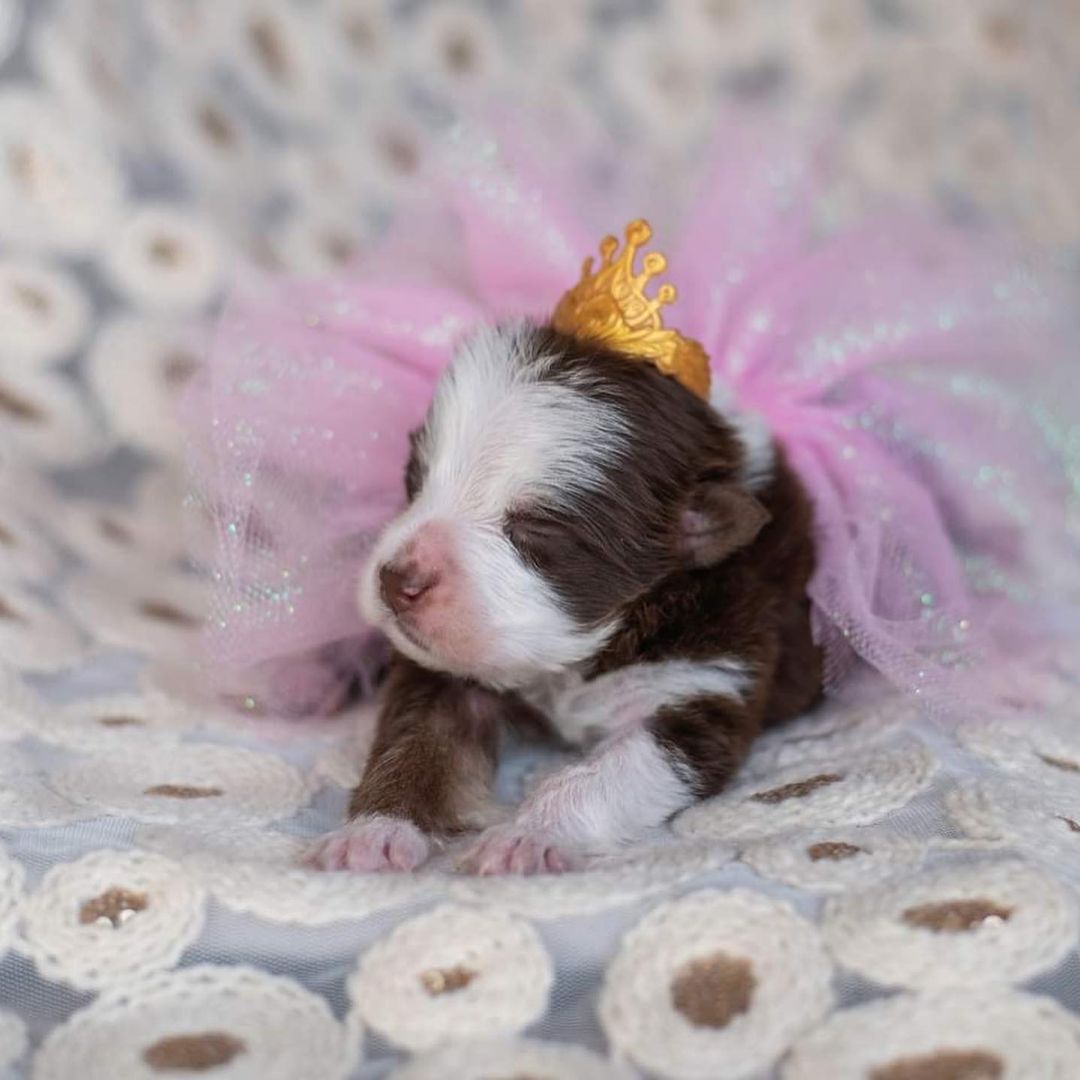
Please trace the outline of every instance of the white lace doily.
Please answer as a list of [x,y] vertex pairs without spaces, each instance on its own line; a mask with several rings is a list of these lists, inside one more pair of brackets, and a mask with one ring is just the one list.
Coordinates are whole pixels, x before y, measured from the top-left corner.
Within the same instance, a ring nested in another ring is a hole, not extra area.
[[289,817],[301,806],[307,794],[302,777],[282,759],[272,754],[208,744],[181,744],[166,749],[136,745],[112,748],[108,754],[83,758],[57,770],[47,781],[58,793],[96,813],[162,822],[181,822],[235,826],[258,824]]
[[905,994],[839,1012],[796,1044],[782,1070],[783,1080],[864,1080],[871,1077],[901,1080],[907,1077],[1007,1077],[1011,1080],[1064,1080],[1080,1073],[1080,1026],[1076,1017],[1050,998],[974,986],[916,995]]
[[493,908],[440,907],[401,925],[362,956],[359,967],[349,980],[348,988],[353,1007],[365,1024],[396,1044],[412,1050],[426,1050],[448,1041],[520,1032],[546,1011],[553,977],[552,963],[536,931],[528,923]]
[[907,738],[903,742],[848,756],[828,757],[779,770],[766,777],[750,778],[737,782],[727,793],[690,808],[677,818],[673,826],[678,835],[726,840],[744,840],[807,827],[856,825],[876,822],[908,802],[929,783],[936,769],[936,760],[918,740]]
[[20,910],[20,949],[31,957],[42,977],[67,983],[79,989],[94,990],[128,981],[133,977],[175,965],[183,952],[201,933],[204,909],[204,889],[182,866],[152,852],[100,850],[74,862],[54,865]]
[[966,866],[939,868],[864,892],[854,892],[830,901],[825,910],[822,934],[839,963],[882,985],[927,988],[1017,984],[1055,968],[1075,946],[1078,930],[1078,908],[1074,894],[1054,879],[1024,863],[1012,860],[979,862]]
[[755,893],[738,890],[730,892],[703,891],[659,906],[628,933],[606,973],[598,1011],[611,1044],[649,1072],[665,1077],[705,1080],[721,1075],[733,1079],[753,1076],[768,1068],[797,1036],[827,1013],[831,1002],[831,966],[816,929],[783,904]]
[[159,1080],[162,1076],[213,1071],[237,1080],[342,1080],[353,1053],[325,1001],[291,980],[248,967],[202,965],[133,981],[105,992],[48,1035],[34,1061],[34,1080],[69,1080],[76,1075],[86,1080]]

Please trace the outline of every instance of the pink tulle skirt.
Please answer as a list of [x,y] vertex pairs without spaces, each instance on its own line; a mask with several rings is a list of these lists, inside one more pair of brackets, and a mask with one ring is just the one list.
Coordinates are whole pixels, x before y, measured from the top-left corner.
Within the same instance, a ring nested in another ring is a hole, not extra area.
[[401,507],[408,432],[419,423],[457,340],[477,323],[512,315],[547,316],[603,233],[618,232],[631,216],[651,217],[679,294],[668,323],[702,342],[712,359],[717,402],[762,415],[783,445],[814,501],[819,565],[811,586],[815,632],[825,651],[828,689],[838,691],[856,668],[873,668],[895,685],[947,710],[981,692],[980,672],[1053,633],[1077,629],[1080,369],[1068,291],[998,238],[909,213],[889,213],[840,234],[821,229],[815,217],[824,170],[804,140],[733,122],[719,131],[714,152],[694,185],[655,184],[624,160],[618,172],[596,170],[591,152],[566,146],[540,154],[520,136],[504,141],[458,132],[448,138],[422,196],[352,272],[318,280],[273,279],[253,274],[238,285],[219,326],[206,371],[186,405],[197,487],[216,524],[215,590],[206,652],[214,678],[274,707],[282,669],[330,650],[362,668],[375,649],[354,601],[359,570],[378,530]]

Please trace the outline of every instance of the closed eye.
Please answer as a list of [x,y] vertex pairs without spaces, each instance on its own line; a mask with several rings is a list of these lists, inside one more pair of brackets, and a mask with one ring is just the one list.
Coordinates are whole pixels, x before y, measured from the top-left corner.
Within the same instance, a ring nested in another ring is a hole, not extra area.
[[586,546],[573,524],[536,511],[512,510],[506,516],[503,523],[503,533],[523,558],[538,568],[554,568],[568,559],[581,557]]

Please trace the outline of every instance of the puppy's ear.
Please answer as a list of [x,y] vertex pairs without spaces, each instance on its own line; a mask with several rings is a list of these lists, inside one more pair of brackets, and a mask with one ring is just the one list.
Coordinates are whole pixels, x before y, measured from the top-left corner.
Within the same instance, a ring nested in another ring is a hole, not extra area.
[[681,513],[679,524],[681,554],[692,566],[705,567],[718,563],[735,551],[752,542],[770,518],[770,514],[754,496],[736,484],[712,480],[704,480],[697,483]]

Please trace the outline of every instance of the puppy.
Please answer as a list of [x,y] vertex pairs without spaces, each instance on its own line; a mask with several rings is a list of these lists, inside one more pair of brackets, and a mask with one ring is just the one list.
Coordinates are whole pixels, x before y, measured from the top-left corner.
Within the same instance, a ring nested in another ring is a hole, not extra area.
[[590,747],[584,757],[541,782],[507,822],[485,829],[463,860],[464,869],[483,874],[557,872],[640,837],[694,801],[722,790],[762,727],[789,719],[813,704],[821,692],[821,657],[812,639],[806,587],[814,567],[811,506],[779,447],[747,418],[725,415],[652,366],[542,326],[524,322],[477,332],[461,346],[439,385],[424,425],[414,435],[405,481],[409,507],[381,535],[359,585],[359,602],[365,617],[384,631],[396,651],[386,685],[374,748],[350,805],[350,822],[318,843],[311,858],[324,869],[409,870],[423,863],[440,839],[478,826],[505,725],[541,715],[565,740]]

